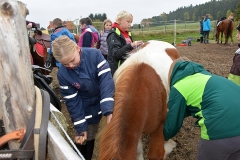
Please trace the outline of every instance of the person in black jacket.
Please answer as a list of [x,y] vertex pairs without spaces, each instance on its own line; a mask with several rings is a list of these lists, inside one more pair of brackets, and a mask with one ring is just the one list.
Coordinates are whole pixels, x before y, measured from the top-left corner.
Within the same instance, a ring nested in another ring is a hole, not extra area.
[[113,23],[112,29],[109,33],[107,37],[108,51],[108,61],[111,69],[112,75],[114,74],[117,69],[124,61],[127,57],[127,54],[133,50],[135,48],[136,48],[144,42],[140,41],[135,41],[133,42],[129,29],[133,20],[133,15],[126,11],[122,11],[117,15],[116,22]]

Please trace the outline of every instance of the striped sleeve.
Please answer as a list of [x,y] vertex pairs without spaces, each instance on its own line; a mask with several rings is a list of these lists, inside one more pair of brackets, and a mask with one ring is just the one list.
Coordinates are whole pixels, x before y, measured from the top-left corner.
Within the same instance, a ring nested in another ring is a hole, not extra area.
[[59,71],[58,74],[58,80],[59,82],[61,95],[62,95],[65,101],[65,103],[72,121],[76,130],[79,134],[87,130],[87,124],[84,109],[82,105],[82,100],[80,96],[78,94],[78,90],[70,84],[68,84],[64,77],[59,74]]
[[107,115],[110,113],[112,113],[114,102],[114,97],[113,99],[114,91],[114,83],[109,65],[107,61],[105,60],[100,51],[99,52],[98,57],[97,61],[98,61],[97,67],[98,75],[100,82],[100,97],[101,95],[100,105],[102,112],[102,114],[106,116]]

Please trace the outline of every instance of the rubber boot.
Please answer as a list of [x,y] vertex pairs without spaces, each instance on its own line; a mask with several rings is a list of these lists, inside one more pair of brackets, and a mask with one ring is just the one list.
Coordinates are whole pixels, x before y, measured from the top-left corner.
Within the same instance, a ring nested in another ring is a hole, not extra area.
[[82,145],[78,144],[75,143],[76,146],[84,158],[86,158],[86,145]]
[[200,43],[203,43],[203,37],[200,37]]
[[88,141],[86,143],[86,155],[85,159],[87,160],[91,160],[94,148],[94,144],[95,140],[96,139]]

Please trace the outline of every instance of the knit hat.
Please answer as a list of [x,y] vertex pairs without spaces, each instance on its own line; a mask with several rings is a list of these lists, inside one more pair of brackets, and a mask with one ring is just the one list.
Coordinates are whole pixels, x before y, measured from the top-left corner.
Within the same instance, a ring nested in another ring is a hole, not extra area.
[[239,23],[236,29],[239,31],[240,31],[240,25]]

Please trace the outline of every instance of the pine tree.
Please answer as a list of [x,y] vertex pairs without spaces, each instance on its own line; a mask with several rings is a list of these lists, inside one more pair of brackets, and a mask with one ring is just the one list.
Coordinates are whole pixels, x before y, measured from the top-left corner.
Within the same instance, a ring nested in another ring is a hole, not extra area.
[[235,21],[240,21],[240,2],[239,2],[236,7],[235,11],[234,12],[234,17]]

